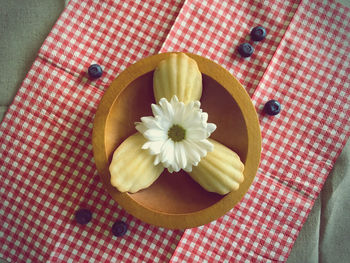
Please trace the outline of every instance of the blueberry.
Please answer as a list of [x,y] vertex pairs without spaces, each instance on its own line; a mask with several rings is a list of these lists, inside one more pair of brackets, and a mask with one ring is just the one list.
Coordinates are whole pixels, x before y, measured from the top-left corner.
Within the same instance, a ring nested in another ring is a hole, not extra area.
[[265,28],[261,26],[258,26],[253,28],[250,34],[251,35],[251,39],[254,41],[262,41],[266,36],[266,32]]
[[92,79],[96,79],[102,76],[103,71],[100,65],[96,64],[92,64],[88,69],[88,74]]
[[75,219],[79,224],[84,225],[91,221],[92,217],[92,212],[87,209],[80,209],[76,211],[75,215]]
[[242,44],[238,47],[238,51],[241,56],[244,57],[249,57],[253,54],[254,50],[254,48],[248,43],[244,43]]
[[127,231],[128,227],[126,223],[122,221],[117,221],[113,224],[112,228],[112,232],[114,236],[120,237],[124,235]]
[[269,100],[264,106],[264,112],[269,115],[277,115],[281,110],[281,105],[278,101],[274,100]]

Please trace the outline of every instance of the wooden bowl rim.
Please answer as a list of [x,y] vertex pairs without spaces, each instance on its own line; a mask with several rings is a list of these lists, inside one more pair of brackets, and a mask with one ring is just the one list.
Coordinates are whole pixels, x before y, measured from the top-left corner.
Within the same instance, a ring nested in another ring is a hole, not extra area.
[[238,105],[242,113],[244,120],[247,126],[248,147],[244,173],[245,180],[240,189],[238,197],[235,191],[229,193],[212,206],[195,212],[183,214],[172,214],[154,210],[137,202],[131,197],[129,193],[121,193],[110,184],[109,161],[106,153],[105,142],[105,128],[109,112],[114,102],[122,92],[132,81],[141,76],[154,70],[159,62],[171,54],[180,52],[169,52],[167,53],[161,53],[144,58],[131,65],[121,73],[111,84],[103,96],[98,106],[93,125],[92,141],[94,158],[99,175],[106,189],[115,201],[119,204],[129,213],[143,221],[154,225],[171,229],[183,229],[201,226],[219,218],[231,209],[241,200],[248,190],[255,177],[260,162],[261,148],[261,133],[257,114],[250,98],[246,91],[236,78],[220,65],[204,57],[190,53],[185,53],[196,61],[201,72],[213,79],[228,91]]

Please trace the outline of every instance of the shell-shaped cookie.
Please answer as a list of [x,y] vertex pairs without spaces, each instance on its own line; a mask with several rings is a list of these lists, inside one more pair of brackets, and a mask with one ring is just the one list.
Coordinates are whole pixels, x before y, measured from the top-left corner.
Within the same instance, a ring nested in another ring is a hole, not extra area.
[[142,134],[136,132],[135,134],[127,138],[116,150],[113,155],[112,161],[109,168],[111,176],[111,184],[121,192],[127,192],[134,193],[142,189],[149,187],[160,175],[165,168],[161,165],[154,166],[154,156],[150,155],[147,150],[143,150],[141,147],[146,141]]
[[158,103],[160,99],[164,97],[169,101],[175,95],[178,97],[179,101],[186,103],[193,100],[200,100],[202,93],[202,75],[195,60],[183,53],[175,53],[160,62],[155,70],[153,78],[153,88],[156,101]]
[[193,166],[192,171],[188,174],[206,190],[211,192],[215,192],[222,195],[226,194],[234,190],[237,190],[244,179],[243,171],[244,169],[244,165],[241,161],[238,155],[233,151],[227,147],[220,143],[214,140],[210,139],[208,140],[214,145],[214,149],[212,152],[208,152],[207,156],[201,159],[198,166]]

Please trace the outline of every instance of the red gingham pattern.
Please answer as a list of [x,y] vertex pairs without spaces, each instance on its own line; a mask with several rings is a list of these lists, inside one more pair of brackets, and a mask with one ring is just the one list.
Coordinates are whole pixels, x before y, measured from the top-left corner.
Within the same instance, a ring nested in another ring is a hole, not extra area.
[[98,1],[89,0],[79,1],[75,0],[70,2],[45,41],[39,52],[39,56],[67,72],[79,78],[85,76],[87,68],[94,63],[100,64],[104,70],[104,75],[92,84],[102,89],[107,88],[117,75],[129,65],[142,58],[158,52],[173,23],[183,4],[181,0],[118,1],[110,0]]
[[[3,201],[0,207],[0,221],[4,222],[0,228],[0,256],[18,262],[154,262],[177,261],[216,262],[285,260],[299,231],[309,212],[331,167],[349,135],[349,36],[349,10],[331,2],[325,4],[312,1],[299,4],[290,2],[262,4],[258,1],[175,1],[90,1],[71,0],[40,50],[38,57],[23,83],[0,128],[0,158],[1,180],[0,197]],[[102,93],[116,76],[130,64],[145,56],[170,50],[187,51],[203,55],[221,64],[237,77],[252,96],[259,113],[263,137],[263,151],[261,164],[256,179],[248,193],[234,210],[216,221],[202,227],[186,230],[180,241],[183,231],[173,231],[151,226],[130,216],[108,196],[98,178],[92,156],[91,138],[92,120]],[[259,24],[267,28],[269,36],[262,42],[253,44],[255,51],[250,59],[241,59],[236,52],[238,44],[249,40],[250,29]],[[283,110],[279,116],[269,118],[261,114],[261,106],[272,97],[282,101]],[[86,226],[77,225],[73,219],[74,211],[80,207],[89,208],[93,213],[93,220]],[[129,230],[124,238],[114,238],[109,231],[115,220],[123,220],[129,224]],[[91,82],[86,77],[86,68],[93,63],[100,63],[106,72],[99,80]]]
[[[275,1],[267,5],[262,3],[262,1],[230,1],[212,0],[206,1],[196,0],[194,1],[186,1],[174,25],[162,47],[161,52],[180,51],[196,53],[206,57],[218,63],[224,67],[240,81],[250,95],[254,92],[281,40],[298,6],[297,1]],[[265,40],[261,42],[255,42],[250,39],[250,33],[251,29],[258,25],[264,26],[267,30],[267,36]],[[243,42],[249,42],[256,49],[250,58],[242,58],[237,52],[237,47]]]
[[[113,262],[158,261],[163,262],[169,260],[183,232],[154,227],[140,221],[128,214],[109,197],[101,184],[95,168],[92,152],[91,138],[93,117],[104,90],[118,74],[129,64],[145,56],[158,52],[165,37],[182,5],[181,1],[144,1],[140,4],[124,2],[106,1],[76,1],[72,0],[54,27],[40,50],[39,54],[1,125],[0,132],[0,165],[1,169],[0,206],[0,257],[17,262]],[[93,221],[84,227],[74,222],[74,212],[81,207],[89,208],[93,213]],[[104,69],[104,76],[96,81],[89,81],[86,75],[87,67],[93,63],[100,63]],[[124,220],[130,227],[124,238],[116,238],[111,233],[111,227],[116,220]]]
[[[350,38],[348,34],[350,30],[350,10],[332,2],[306,2],[301,3],[274,55],[262,77],[252,98],[259,113],[263,142],[261,165],[253,185],[238,206],[217,221],[202,227],[186,230],[172,258],[172,262],[253,262],[285,261],[300,230],[328,174],[350,135],[350,70],[349,66]],[[168,45],[177,47],[187,35],[180,30],[191,28],[208,28],[207,21],[223,21],[217,12],[214,16],[204,11],[203,16],[197,23],[192,19],[181,23],[181,28],[173,28],[170,36],[174,32],[181,37],[171,39]],[[262,114],[262,106],[270,99],[277,99],[282,105],[282,112],[273,118]],[[200,42],[197,47],[192,41],[186,49],[201,50],[219,50],[212,41]],[[191,17],[196,17],[198,10],[209,10],[202,1],[191,8]],[[244,68],[236,68],[236,76],[241,71],[243,76],[250,75]],[[251,58],[254,73],[259,73],[258,69],[254,68],[255,61],[260,58]],[[222,57],[216,58],[214,53],[210,53],[211,59],[226,60]],[[201,38],[202,34],[192,34],[191,39]]]
[[[172,244],[177,243],[182,232],[163,229],[150,226],[130,216],[107,195],[96,172],[92,154],[91,139],[92,122],[96,107],[103,94],[100,90],[91,86],[85,81],[80,81],[69,74],[39,59],[34,64],[22,86],[2,125],[8,131],[0,133],[1,143],[1,155],[5,157],[1,161],[2,175],[6,175],[1,192],[1,198],[4,202],[0,220],[4,223],[1,233],[3,248],[2,257],[23,261],[76,262],[96,260],[96,262],[106,261],[110,262],[131,260],[135,257],[146,261],[154,258],[163,261],[171,256]],[[81,207],[89,208],[93,213],[93,221],[86,226],[79,226],[73,219],[74,210]],[[129,228],[127,235],[119,242],[111,233],[111,227],[115,220],[127,221]]]

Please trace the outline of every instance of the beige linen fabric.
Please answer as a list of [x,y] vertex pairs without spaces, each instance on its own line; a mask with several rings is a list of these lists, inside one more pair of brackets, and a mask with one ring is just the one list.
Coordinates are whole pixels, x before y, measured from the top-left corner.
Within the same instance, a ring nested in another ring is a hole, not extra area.
[[350,170],[350,139],[346,145],[338,159],[332,171],[329,175],[319,197],[317,199],[314,206],[295,243],[287,262],[290,263],[311,263],[315,262],[334,263],[350,262]]
[[1,120],[11,102],[35,59],[38,51],[54,24],[63,10],[65,5],[65,0],[0,0],[0,120]]

